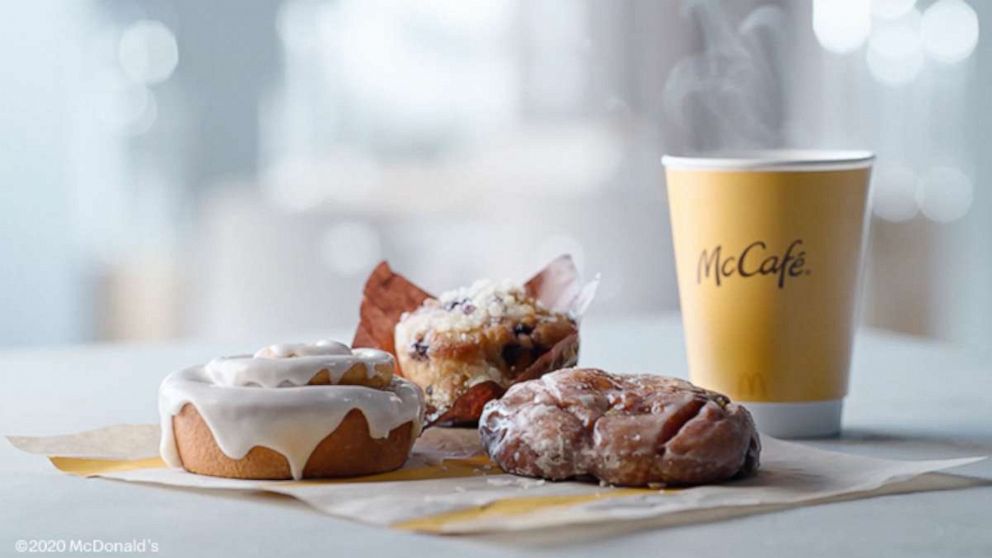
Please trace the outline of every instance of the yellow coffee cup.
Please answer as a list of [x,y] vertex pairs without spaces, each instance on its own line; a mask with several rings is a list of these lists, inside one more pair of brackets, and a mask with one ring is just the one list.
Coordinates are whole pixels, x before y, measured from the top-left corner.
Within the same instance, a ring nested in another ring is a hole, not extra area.
[[691,380],[700,385],[726,394],[749,407],[760,431],[783,437],[827,436],[839,432],[843,398],[847,393],[850,362],[867,225],[867,205],[873,153],[863,151],[780,151],[664,157],[681,307]]

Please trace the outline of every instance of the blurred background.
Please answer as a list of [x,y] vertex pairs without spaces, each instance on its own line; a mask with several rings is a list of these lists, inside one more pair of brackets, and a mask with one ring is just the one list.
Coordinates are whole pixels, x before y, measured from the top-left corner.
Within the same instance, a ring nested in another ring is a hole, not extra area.
[[0,22],[0,345],[43,345],[95,341],[257,337],[348,326],[356,319],[361,286],[373,265],[382,259],[436,292],[482,276],[524,278],[560,252],[571,252],[587,275],[601,271],[604,281],[592,312],[603,315],[646,314],[678,309],[661,153],[689,149],[774,147],[871,148],[878,153],[864,319],[870,325],[988,350],[992,329],[992,172],[992,3],[973,0],[533,0],[525,1],[237,0],[40,0],[7,4]]

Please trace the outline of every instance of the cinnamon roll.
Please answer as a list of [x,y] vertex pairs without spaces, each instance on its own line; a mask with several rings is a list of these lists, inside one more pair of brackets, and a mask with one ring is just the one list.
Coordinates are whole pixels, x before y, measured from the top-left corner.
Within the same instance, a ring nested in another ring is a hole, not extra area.
[[393,374],[394,363],[391,354],[375,349],[351,349],[346,345],[328,340],[309,344],[271,345],[253,354],[222,358],[170,374],[162,383],[158,394],[162,429],[161,454],[168,465],[204,475],[246,479],[291,479],[354,476],[384,472],[402,467],[421,429],[425,405],[419,387]]

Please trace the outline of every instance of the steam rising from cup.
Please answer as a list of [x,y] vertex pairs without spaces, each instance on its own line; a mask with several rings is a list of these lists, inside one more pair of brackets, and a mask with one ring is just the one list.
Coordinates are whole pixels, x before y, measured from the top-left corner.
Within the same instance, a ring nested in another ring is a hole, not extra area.
[[735,26],[727,12],[716,1],[692,0],[685,5],[685,15],[700,28],[703,49],[679,61],[670,72],[664,87],[663,99],[665,116],[676,125],[681,135],[669,141],[670,148],[698,151],[741,148],[767,148],[780,146],[783,140],[784,100],[780,77],[785,49],[784,30],[788,28],[786,15],[780,7],[765,4],[752,11]]

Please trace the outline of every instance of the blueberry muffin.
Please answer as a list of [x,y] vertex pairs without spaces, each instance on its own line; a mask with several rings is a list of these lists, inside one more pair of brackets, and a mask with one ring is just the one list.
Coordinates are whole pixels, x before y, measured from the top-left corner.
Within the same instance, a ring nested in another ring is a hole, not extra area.
[[562,367],[573,366],[577,360],[578,345],[577,324],[572,316],[547,309],[521,286],[507,281],[480,280],[469,287],[447,292],[436,298],[428,298],[415,310],[403,314],[394,330],[396,356],[403,376],[424,388],[428,406],[428,418],[439,418],[471,390],[474,397],[464,398],[462,403],[475,409],[461,409],[458,415],[462,422],[477,420],[485,401],[500,395],[513,383]]

